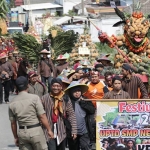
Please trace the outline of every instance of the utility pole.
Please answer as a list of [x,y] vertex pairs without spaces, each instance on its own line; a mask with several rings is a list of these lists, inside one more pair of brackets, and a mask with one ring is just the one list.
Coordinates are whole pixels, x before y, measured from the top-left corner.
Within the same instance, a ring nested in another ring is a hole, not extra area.
[[135,10],[135,0],[132,0],[133,4],[133,13]]
[[82,8],[82,14],[84,17],[84,0],[81,0]]

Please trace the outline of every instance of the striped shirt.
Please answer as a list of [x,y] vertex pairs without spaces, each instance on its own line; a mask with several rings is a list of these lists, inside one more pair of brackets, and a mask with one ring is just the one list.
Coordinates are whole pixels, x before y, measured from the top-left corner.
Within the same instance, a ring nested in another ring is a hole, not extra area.
[[142,81],[139,77],[132,75],[134,76],[130,76],[132,77],[128,80],[124,78],[123,79],[122,86],[124,91],[128,92],[132,100],[133,99],[138,99],[138,88],[140,89],[141,95],[143,99],[146,98],[148,98],[148,93],[145,86]]
[[105,93],[104,97],[102,98],[105,99],[121,99],[119,100],[124,99],[130,99],[130,97],[128,93],[122,90],[118,93],[115,93],[112,89],[112,91]]
[[[47,94],[43,96],[41,102],[42,100],[42,103],[44,107],[46,114],[47,117],[50,125],[51,127],[52,132],[54,128],[54,126],[52,120],[53,109],[54,105],[54,99],[48,94]],[[69,122],[70,121],[72,128],[72,134],[77,134],[77,124],[75,115],[70,98],[67,103],[63,101],[63,106],[64,114],[65,112],[68,117]],[[57,133],[60,144],[66,137],[66,130],[65,128],[63,119],[59,116],[57,122]],[[49,141],[49,138],[46,128],[43,127],[44,133],[47,141]]]

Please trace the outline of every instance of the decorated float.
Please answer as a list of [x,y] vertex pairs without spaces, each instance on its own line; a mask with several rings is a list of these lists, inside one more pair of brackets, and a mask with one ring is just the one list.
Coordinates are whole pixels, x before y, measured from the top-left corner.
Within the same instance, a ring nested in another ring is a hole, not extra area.
[[118,53],[115,55],[114,62],[114,67],[118,69],[118,71],[121,67],[123,63],[130,63],[134,71],[140,76],[143,81],[144,82],[148,82],[150,86],[150,46],[149,27],[150,29],[149,15],[144,15],[140,10],[140,4],[138,1],[136,10],[131,14],[126,14],[121,11],[116,7],[114,8],[116,13],[121,19],[122,20],[118,22],[113,25],[113,27],[120,26],[118,25],[123,25],[124,31],[123,35],[119,35],[117,36],[113,35],[110,37],[105,33],[104,33],[97,28],[99,31],[99,38],[102,43],[106,43],[110,46],[109,47],[117,49]]
[[92,64],[94,64],[95,60],[95,58],[99,56],[99,55],[96,45],[92,42],[91,37],[91,35],[87,33],[85,33],[80,35],[79,34],[77,41],[70,54],[70,64],[73,65],[75,60],[78,58],[82,58],[82,60],[90,60],[88,61]]

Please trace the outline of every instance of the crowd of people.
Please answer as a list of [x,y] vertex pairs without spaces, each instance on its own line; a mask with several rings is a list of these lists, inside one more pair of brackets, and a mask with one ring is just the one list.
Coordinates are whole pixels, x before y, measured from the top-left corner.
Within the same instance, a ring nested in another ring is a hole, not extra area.
[[[9,119],[10,117],[12,131],[14,136],[16,145],[19,146],[20,150],[64,150],[68,146],[69,150],[92,150],[92,143],[96,143],[96,120],[95,122],[96,114],[96,100],[107,99],[137,99],[142,98],[146,99],[149,98],[147,90],[141,79],[134,74],[133,70],[129,64],[123,64],[121,75],[114,75],[111,71],[112,65],[107,55],[103,55],[98,59],[96,63],[89,67],[88,64],[88,60],[82,60],[78,57],[75,61],[74,66],[70,66],[64,55],[60,55],[56,60],[56,64],[51,60],[49,51],[45,50],[40,51],[41,59],[38,64],[37,70],[32,70],[30,65],[25,58],[19,58],[18,54],[14,58],[12,52],[8,53],[8,57],[5,53],[0,54],[0,75],[1,79],[0,86],[0,102],[3,103],[3,87],[4,89],[4,100],[7,104],[9,101],[9,93],[14,91],[16,95],[13,100],[9,104]],[[19,129],[17,132],[17,123],[18,122]]]

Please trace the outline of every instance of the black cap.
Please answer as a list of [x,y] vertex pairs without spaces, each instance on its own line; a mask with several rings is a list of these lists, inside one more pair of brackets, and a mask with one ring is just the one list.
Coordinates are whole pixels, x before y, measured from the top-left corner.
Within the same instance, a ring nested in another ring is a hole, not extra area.
[[63,84],[61,79],[59,78],[53,78],[51,81],[51,85],[54,85],[52,84],[57,83],[61,85]]
[[22,76],[21,76],[17,78],[16,81],[16,86],[20,88],[23,87],[27,86],[28,85],[28,81],[26,77]]
[[130,65],[126,63],[127,64],[123,64],[122,68],[126,70],[127,71],[131,70],[131,66]]
[[104,68],[104,65],[102,64],[96,64],[95,66],[95,70],[97,68]]

